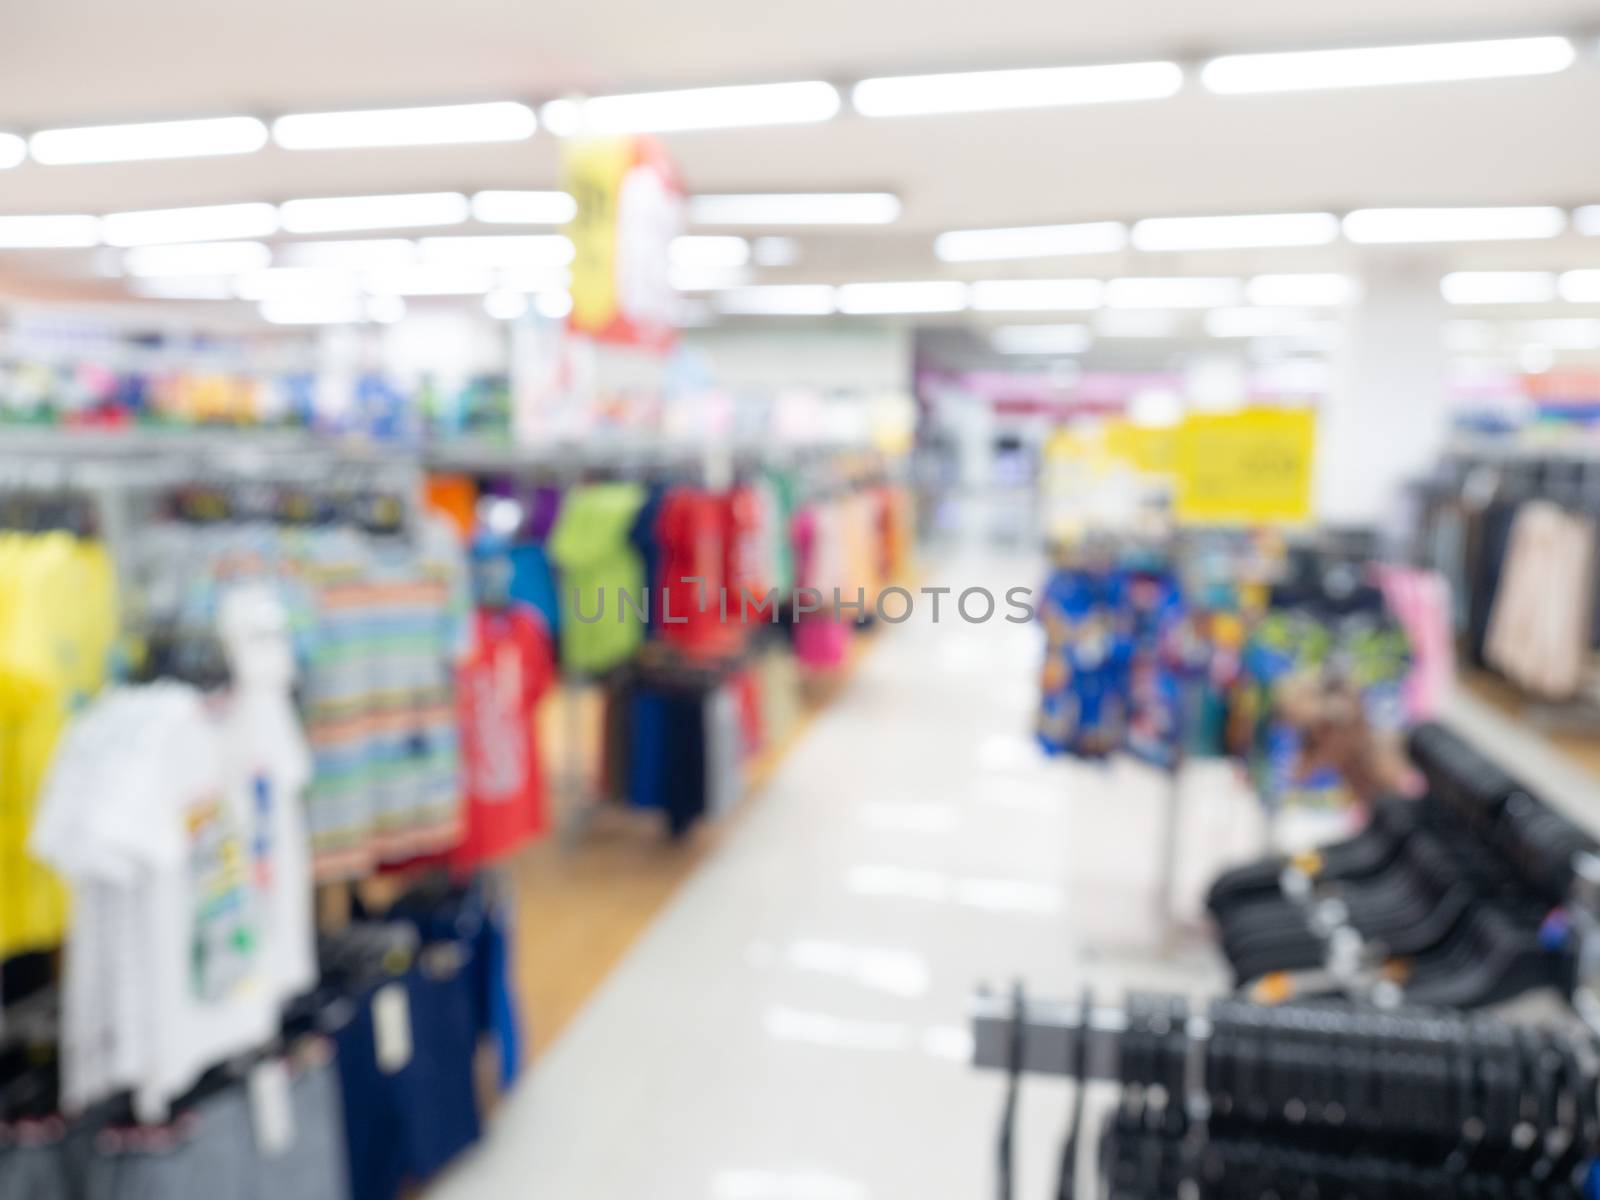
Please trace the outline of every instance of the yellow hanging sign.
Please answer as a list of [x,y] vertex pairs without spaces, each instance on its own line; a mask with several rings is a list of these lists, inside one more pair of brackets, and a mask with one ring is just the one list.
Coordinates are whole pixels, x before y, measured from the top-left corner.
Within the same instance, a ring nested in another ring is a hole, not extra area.
[[1255,408],[1234,413],[1189,415],[1177,429],[1175,438],[1176,512],[1180,521],[1223,524],[1300,523],[1311,519],[1312,480],[1315,446],[1315,416],[1312,410]]

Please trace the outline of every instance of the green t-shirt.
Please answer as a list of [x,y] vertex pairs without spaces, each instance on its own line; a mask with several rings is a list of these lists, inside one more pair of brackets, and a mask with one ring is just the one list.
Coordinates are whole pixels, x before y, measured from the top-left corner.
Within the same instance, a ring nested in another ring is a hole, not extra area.
[[639,554],[630,539],[631,528],[647,495],[639,484],[618,482],[586,485],[574,489],[565,498],[548,543],[549,555],[559,570],[560,640],[563,665],[572,671],[601,673],[631,658],[643,638],[644,626],[622,595],[625,591],[641,608],[644,602],[644,568]]

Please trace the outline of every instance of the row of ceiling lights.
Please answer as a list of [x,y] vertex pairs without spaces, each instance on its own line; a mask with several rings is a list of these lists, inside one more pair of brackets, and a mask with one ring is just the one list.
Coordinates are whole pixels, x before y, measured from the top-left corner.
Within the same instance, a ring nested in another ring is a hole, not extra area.
[[[307,150],[517,141],[532,137],[540,122],[532,107],[514,100],[473,104],[290,115],[271,123],[245,116],[41,130],[28,138],[0,133],[0,167],[14,167],[30,157],[45,165],[67,165],[253,153],[272,141],[289,150]],[[1567,69],[1578,59],[1574,40],[1560,35],[1388,47],[1226,55],[1199,64],[1198,79],[1207,91],[1228,95],[1350,88],[1554,74]],[[1050,67],[875,78],[859,81],[850,90],[851,107],[863,117],[889,117],[1050,107],[1161,99],[1177,94],[1185,84],[1185,66],[1174,60],[1103,65]],[[844,108],[839,88],[816,80],[552,100],[541,109],[544,126],[558,136],[652,132],[809,123],[830,120]]]

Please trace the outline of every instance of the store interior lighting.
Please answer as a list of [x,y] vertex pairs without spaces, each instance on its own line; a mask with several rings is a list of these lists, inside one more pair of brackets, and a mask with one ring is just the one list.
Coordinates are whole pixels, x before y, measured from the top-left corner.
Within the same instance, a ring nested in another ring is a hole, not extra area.
[[736,268],[746,266],[751,260],[751,245],[745,238],[729,235],[684,235],[673,239],[670,248],[670,262],[675,267],[718,268]]
[[516,320],[525,315],[530,306],[528,296],[522,292],[506,289],[497,289],[489,292],[484,296],[483,304],[485,313],[496,320]]
[[1600,236],[1600,205],[1588,205],[1577,209],[1574,213],[1572,222],[1574,230],[1578,233],[1585,236]]
[[935,254],[940,260],[948,262],[965,262],[1116,253],[1127,245],[1127,227],[1120,222],[1092,222],[1078,224],[953,231],[940,234],[935,241]]
[[1441,293],[1448,303],[1464,305],[1533,304],[1551,303],[1557,299],[1557,279],[1555,274],[1548,272],[1516,271],[1464,271],[1447,274],[1441,281]]
[[1082,353],[1092,346],[1094,339],[1091,330],[1085,325],[1019,325],[998,327],[990,335],[990,344],[1000,353],[1022,355],[1069,355]]
[[1520,339],[1546,344],[1556,349],[1569,350],[1589,350],[1600,349],[1600,319],[1588,318],[1553,318],[1518,322],[1512,327]]
[[971,303],[974,310],[990,312],[1058,311],[1089,311],[1103,304],[1105,289],[1101,281],[1092,279],[1019,279],[981,281],[971,285]]
[[281,296],[354,294],[359,290],[356,276],[350,272],[329,268],[303,267],[272,267],[238,274],[233,281],[233,292],[240,299],[255,301]]
[[355,296],[293,296],[264,299],[259,306],[260,315],[270,323],[280,325],[356,324],[367,318],[368,310],[363,300]]
[[1220,339],[1291,336],[1304,329],[1310,320],[1308,314],[1287,308],[1230,307],[1213,309],[1204,316],[1204,329],[1209,336]]
[[395,266],[413,262],[417,255],[417,244],[407,239],[393,238],[292,242],[282,244],[274,251],[274,259],[287,266],[330,267],[357,270]]
[[534,303],[535,311],[542,317],[548,320],[561,320],[567,317],[573,308],[570,293],[564,290],[552,290],[538,293],[535,297]]
[[1316,246],[1329,244],[1338,238],[1340,231],[1339,219],[1329,212],[1268,215],[1146,219],[1135,223],[1131,236],[1134,248],[1145,251],[1178,251],[1268,247]]
[[1359,292],[1357,281],[1350,276],[1327,273],[1307,273],[1303,274],[1273,274],[1254,276],[1246,284],[1246,299],[1250,305],[1258,307],[1337,307],[1351,302]]
[[573,261],[575,250],[572,241],[560,233],[530,235],[429,236],[417,241],[418,256],[425,262],[470,264],[491,267],[528,267],[541,268],[564,267]]
[[844,284],[837,289],[836,302],[840,312],[848,314],[922,314],[960,312],[968,305],[968,285],[955,281],[918,281],[914,282],[880,282]]
[[391,295],[369,296],[364,303],[364,313],[367,319],[378,324],[392,324],[404,319],[407,313],[407,305],[403,298]]
[[508,101],[474,104],[301,114],[281,117],[272,124],[273,141],[287,150],[307,150],[519,141],[532,137],[538,124],[533,110],[525,104]]
[[901,201],[890,192],[842,193],[701,194],[689,197],[686,216],[691,224],[715,226],[801,226],[878,225],[894,223],[901,215]]
[[1588,304],[1600,303],[1600,269],[1581,269],[1567,272],[1560,277],[1558,285],[1561,298],[1569,303]]
[[0,132],[0,169],[8,169],[19,165],[27,158],[27,143],[25,139],[13,134]]
[[412,296],[480,295],[493,289],[496,277],[489,268],[477,264],[443,262],[418,264],[372,271],[363,277],[364,286],[373,293]]
[[124,247],[168,243],[251,239],[271,236],[279,231],[278,211],[271,204],[261,202],[111,213],[99,222],[100,235],[108,245]]
[[35,216],[0,216],[0,248],[15,249],[38,248],[86,248],[100,243],[100,222],[98,218],[86,215],[39,215]]
[[795,265],[801,258],[801,244],[794,238],[770,235],[754,239],[751,249],[752,258],[756,265],[768,268],[781,268]]
[[1178,314],[1165,311],[1131,310],[1103,310],[1094,315],[1092,327],[1096,337],[1104,339],[1166,339],[1176,337],[1183,325]]
[[824,284],[791,284],[742,287],[722,290],[711,297],[711,304],[716,311],[728,315],[772,316],[817,316],[830,315],[836,311],[835,288]]
[[576,216],[577,204],[570,194],[560,191],[487,190],[474,194],[471,200],[471,212],[474,220],[489,224],[565,225]]
[[259,119],[243,116],[119,125],[50,129],[33,134],[27,148],[35,161],[47,165],[69,165],[246,154],[260,149],[268,142],[268,127]]
[[437,227],[465,223],[470,217],[470,203],[465,195],[452,192],[301,199],[286,201],[279,209],[283,230],[292,233],[348,232],[370,229]]
[[1243,284],[1238,278],[1196,277],[1135,277],[1114,279],[1107,285],[1106,302],[1113,308],[1149,309],[1226,307],[1239,304],[1243,297]]
[[1183,69],[1174,62],[1158,61],[1105,65],[1020,69],[872,78],[857,83],[851,93],[853,108],[864,117],[888,117],[1035,108],[1160,99],[1176,94],[1183,85]]
[[1200,70],[1201,83],[1210,91],[1226,94],[1262,93],[1368,87],[1551,74],[1565,70],[1576,61],[1576,49],[1567,37],[1538,37],[1368,48],[1229,55],[1212,59]]
[[229,275],[261,270],[271,263],[271,251],[266,244],[256,241],[233,241],[139,246],[127,250],[123,257],[123,265],[128,274],[139,277],[203,275]]
[[1431,243],[1508,240],[1537,240],[1557,237],[1564,232],[1567,222],[1565,212],[1560,208],[1545,206],[1495,208],[1393,208],[1356,210],[1345,217],[1343,224],[1345,236],[1353,242],[1364,244]]
[[828,120],[838,113],[841,103],[837,89],[821,80],[754,85],[709,87],[656,92],[554,100],[544,105],[541,115],[547,129],[558,136],[605,135],[813,123]]

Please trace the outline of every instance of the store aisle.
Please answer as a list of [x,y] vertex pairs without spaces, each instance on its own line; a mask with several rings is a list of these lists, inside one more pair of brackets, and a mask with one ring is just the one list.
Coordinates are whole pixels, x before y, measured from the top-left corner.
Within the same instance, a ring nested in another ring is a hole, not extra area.
[[[1126,985],[1191,989],[1216,977],[1208,957],[1179,968],[1157,961],[1152,874],[1162,784],[1127,765],[1104,769],[1044,760],[1028,737],[1040,649],[1034,626],[960,621],[945,598],[936,624],[926,600],[910,623],[882,630],[845,694],[822,714],[724,846],[684,889],[502,1109],[489,1140],[434,1190],[438,1200],[533,1196],[669,1200],[866,1200],[908,1197],[962,1200],[989,1194],[1002,1083],[967,1066],[966,1005],[974,985],[1024,977],[1038,994],[1073,995],[1089,979],[1110,993]],[[1024,1103],[1025,1194],[1044,1195],[1065,1109],[1065,1087],[1036,1083]],[[1036,581],[1037,563],[976,553],[950,555],[927,584],[1004,590]]]

